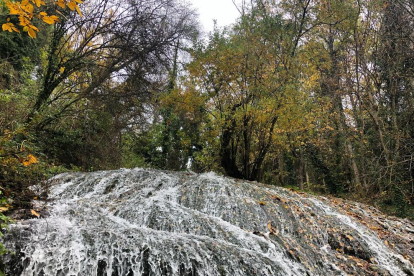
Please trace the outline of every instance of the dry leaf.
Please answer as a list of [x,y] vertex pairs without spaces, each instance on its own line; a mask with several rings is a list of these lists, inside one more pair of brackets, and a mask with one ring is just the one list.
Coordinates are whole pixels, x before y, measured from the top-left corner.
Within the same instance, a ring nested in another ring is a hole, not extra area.
[[39,215],[35,210],[31,209],[31,214],[37,217],[38,219],[40,217],[40,213]]

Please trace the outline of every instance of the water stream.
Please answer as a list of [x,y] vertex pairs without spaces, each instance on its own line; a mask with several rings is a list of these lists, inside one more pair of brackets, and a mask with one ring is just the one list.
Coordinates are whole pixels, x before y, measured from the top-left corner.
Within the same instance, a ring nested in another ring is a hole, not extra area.
[[385,244],[376,233],[344,213],[329,206],[317,197],[296,193],[285,189],[220,177],[213,173],[199,175],[187,172],[169,172],[141,169],[123,170],[88,173],[65,173],[50,180],[50,199],[47,204],[47,211],[41,218],[21,221],[11,227],[4,241],[11,250],[5,260],[8,264],[7,275],[42,275],[46,276],[73,275],[109,275],[113,276],[164,275],[212,276],[267,275],[414,275],[414,269],[410,259]]

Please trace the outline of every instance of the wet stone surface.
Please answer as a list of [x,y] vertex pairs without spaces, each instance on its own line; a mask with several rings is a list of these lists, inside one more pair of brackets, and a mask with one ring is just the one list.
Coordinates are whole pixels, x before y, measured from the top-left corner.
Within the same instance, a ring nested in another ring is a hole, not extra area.
[[57,176],[50,180],[50,196],[43,217],[20,221],[11,226],[3,241],[11,251],[4,259],[7,265],[6,275],[96,275],[127,276],[150,275],[210,276],[277,275],[414,275],[414,225],[410,221],[387,217],[371,207],[338,199],[312,196],[266,185],[221,177],[213,173],[199,175],[187,172],[170,172],[142,169],[123,170],[86,173],[68,173]]

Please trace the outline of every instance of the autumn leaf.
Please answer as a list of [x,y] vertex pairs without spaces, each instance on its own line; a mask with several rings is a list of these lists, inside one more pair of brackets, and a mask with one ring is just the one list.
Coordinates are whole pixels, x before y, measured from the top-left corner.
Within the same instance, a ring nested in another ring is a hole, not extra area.
[[46,23],[51,25],[54,24],[59,21],[59,18],[56,16],[55,15],[49,16],[45,15],[47,16],[43,16],[42,20]]
[[28,166],[32,164],[38,163],[38,161],[36,157],[31,154],[29,154],[26,158],[26,159],[22,161],[22,164],[27,167]]
[[6,23],[5,22],[2,26],[1,24],[1,29],[2,27],[3,31],[7,31],[12,32],[10,25]]
[[5,2],[7,7],[9,10],[10,15],[18,15],[19,13],[19,6],[16,4],[12,3],[8,1],[6,2]]
[[28,25],[23,28],[23,31],[28,32],[28,35],[32,38],[36,38],[37,34],[35,33],[39,31],[39,29],[38,28],[32,25]]
[[[28,0],[16,1],[4,0],[5,5],[9,11],[9,15],[17,15],[19,20],[19,25],[23,27],[23,31],[28,33],[31,38],[36,38],[37,34],[36,32],[40,32],[38,28],[32,24],[33,17],[39,18],[46,23],[52,25],[59,21],[59,17],[55,15],[49,15],[45,12],[36,10],[39,8],[47,4],[42,0]],[[81,16],[83,16],[78,6],[78,4],[84,3],[79,0],[54,0],[54,3],[61,8],[65,9],[67,5],[71,10],[75,10]],[[7,18],[8,23],[4,23],[2,26],[2,31],[14,32],[20,32],[13,24],[9,22],[11,18]],[[55,12],[61,14],[56,8]]]
[[53,20],[48,16],[44,16],[42,19],[44,22],[51,25],[52,23],[53,25],[55,21]]
[[82,3],[82,1],[77,0],[67,1],[67,7],[68,5],[69,9],[73,11],[76,10],[78,14],[82,17],[82,14],[77,4],[80,3]]
[[23,15],[19,15],[19,25],[24,26],[29,26],[31,23],[29,19],[28,19]]
[[37,7],[39,7],[46,4],[45,3],[45,2],[41,0],[34,0]]
[[13,32],[14,31],[20,33],[20,31],[15,27],[13,23],[4,23],[2,26],[2,30],[5,31]]
[[32,4],[28,3],[22,3],[24,2],[23,0],[21,5],[20,8],[27,13],[26,17],[31,17],[33,16],[34,6]]
[[82,17],[83,16],[78,6],[76,4],[75,8],[77,12],[79,15],[80,16]]
[[32,38],[36,38],[36,36],[37,36],[35,31],[31,28],[28,28],[28,31],[27,31],[30,37]]
[[32,215],[36,216],[38,219],[40,217],[40,213],[39,215],[35,210],[32,209],[30,210]]
[[77,6],[77,3],[73,1],[68,1],[67,3],[67,7],[68,6],[70,10],[74,11],[76,6]]
[[278,230],[274,227],[272,225],[272,221],[269,220],[268,223],[267,227],[271,235],[272,234],[278,234]]
[[64,1],[65,0],[59,0],[56,2],[54,3],[57,4],[60,8],[65,9],[66,5]]

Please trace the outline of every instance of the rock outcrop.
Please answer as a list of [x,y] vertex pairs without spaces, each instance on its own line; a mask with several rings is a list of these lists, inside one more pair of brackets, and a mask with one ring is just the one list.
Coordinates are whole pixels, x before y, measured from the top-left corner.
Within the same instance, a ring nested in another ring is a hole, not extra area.
[[22,221],[11,226],[3,241],[10,250],[5,259],[7,266],[6,275],[97,275],[126,276],[151,275],[195,275],[199,276],[278,275],[414,275],[414,225],[410,221],[387,217],[371,207],[338,199],[313,196],[284,189],[255,183],[221,177],[213,173],[199,175],[186,172],[170,172],[141,169],[123,170],[88,173],[65,173],[51,179],[49,199],[41,217]]

